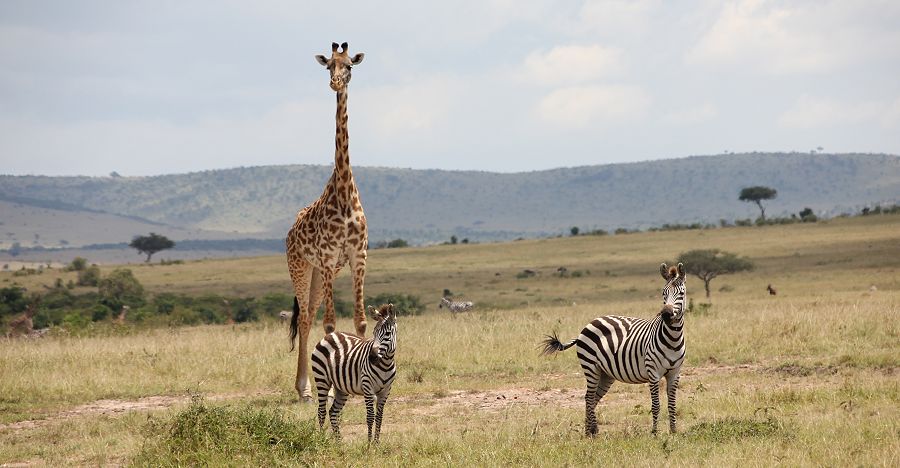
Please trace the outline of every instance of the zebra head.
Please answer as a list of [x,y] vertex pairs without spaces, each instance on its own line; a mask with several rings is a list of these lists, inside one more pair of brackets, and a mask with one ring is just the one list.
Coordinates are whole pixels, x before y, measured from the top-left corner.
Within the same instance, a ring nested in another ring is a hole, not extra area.
[[667,323],[678,322],[683,318],[685,298],[686,294],[685,281],[685,272],[683,263],[678,263],[677,267],[668,267],[665,262],[660,265],[660,274],[667,281],[662,290],[663,306],[660,312],[663,318]]
[[374,337],[372,345],[374,354],[381,359],[392,360],[396,349],[397,328],[394,309],[392,304],[385,304],[376,309],[370,306],[369,309],[373,317],[377,320],[373,333]]

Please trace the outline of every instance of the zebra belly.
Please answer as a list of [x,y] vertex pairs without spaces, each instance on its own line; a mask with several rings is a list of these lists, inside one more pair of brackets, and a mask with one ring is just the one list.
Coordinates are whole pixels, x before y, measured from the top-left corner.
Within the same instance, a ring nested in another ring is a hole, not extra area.
[[637,384],[650,382],[650,373],[645,358],[646,353],[643,344],[638,338],[646,323],[644,320],[626,317],[607,316],[595,319],[584,328],[578,338],[578,352],[581,363],[586,373],[594,367],[596,373],[601,373],[609,376],[620,382]]

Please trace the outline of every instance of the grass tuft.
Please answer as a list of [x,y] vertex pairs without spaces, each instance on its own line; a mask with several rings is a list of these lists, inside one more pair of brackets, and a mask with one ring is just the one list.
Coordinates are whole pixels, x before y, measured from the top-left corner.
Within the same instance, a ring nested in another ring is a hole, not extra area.
[[769,437],[777,435],[783,431],[783,425],[776,418],[772,417],[762,420],[745,419],[729,417],[724,419],[703,422],[693,426],[686,432],[686,437],[705,441],[721,443],[753,437]]
[[233,464],[267,466],[284,464],[304,454],[309,455],[321,451],[330,445],[327,436],[316,428],[312,421],[291,421],[280,411],[247,407],[211,406],[196,397],[188,408],[178,413],[167,423],[156,423],[151,420],[147,427],[148,439],[133,462],[137,465],[169,466],[226,465]]

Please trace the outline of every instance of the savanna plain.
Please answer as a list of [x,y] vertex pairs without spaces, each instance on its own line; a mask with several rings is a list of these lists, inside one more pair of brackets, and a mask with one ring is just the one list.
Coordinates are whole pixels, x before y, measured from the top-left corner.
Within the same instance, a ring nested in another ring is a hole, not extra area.
[[[166,328],[112,327],[81,335],[54,333],[40,339],[0,339],[0,465],[272,466],[299,465],[586,466],[697,466],[900,466],[900,215],[836,219],[812,224],[643,233],[370,251],[366,295],[388,292],[418,295],[430,305],[422,315],[399,316],[398,375],[386,408],[381,444],[367,445],[363,399],[354,396],[343,411],[343,440],[317,431],[314,404],[298,404],[293,382],[297,354],[289,352],[286,326],[273,319],[248,324]],[[678,396],[678,434],[650,435],[650,400],[647,386],[616,383],[599,405],[599,435],[584,437],[584,382],[574,350],[550,358],[538,357],[538,342],[549,332],[571,340],[591,318],[609,313],[651,318],[661,309],[659,263],[672,263],[681,251],[717,247],[752,259],[755,270],[716,278],[706,299],[700,279],[688,277],[688,296],[694,303],[686,318],[687,355]],[[276,256],[128,266],[149,292],[265,294],[291,291],[284,259]],[[474,311],[454,316],[436,306],[444,289],[477,305]],[[53,271],[16,280],[31,290],[75,277],[73,272]],[[342,297],[350,297],[346,271],[335,286]],[[322,336],[321,318],[314,326],[311,343]],[[350,319],[339,319],[338,330],[352,330]],[[765,292],[768,283],[778,289],[775,297]]]

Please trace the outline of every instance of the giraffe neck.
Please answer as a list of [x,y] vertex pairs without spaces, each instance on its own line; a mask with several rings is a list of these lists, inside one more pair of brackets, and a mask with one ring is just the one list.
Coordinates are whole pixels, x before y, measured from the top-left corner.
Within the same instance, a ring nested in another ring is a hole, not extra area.
[[348,122],[347,105],[347,91],[345,89],[337,92],[336,128],[335,147],[334,182],[338,187],[342,187],[352,184],[353,178],[349,158],[349,139],[347,123]]

